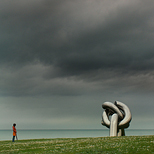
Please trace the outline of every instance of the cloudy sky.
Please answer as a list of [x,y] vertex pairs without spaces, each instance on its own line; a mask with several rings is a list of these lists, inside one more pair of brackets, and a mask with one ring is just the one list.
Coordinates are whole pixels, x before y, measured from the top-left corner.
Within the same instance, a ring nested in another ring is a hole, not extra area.
[[154,129],[154,25],[154,0],[90,0],[27,0],[6,0],[0,2],[0,118],[0,129],[11,129],[13,122],[17,123],[17,129],[68,129],[94,129],[107,129],[101,125],[102,106],[103,102],[108,101],[113,102],[118,100],[124,103],[130,108],[133,118],[129,127],[133,129],[144,128]]

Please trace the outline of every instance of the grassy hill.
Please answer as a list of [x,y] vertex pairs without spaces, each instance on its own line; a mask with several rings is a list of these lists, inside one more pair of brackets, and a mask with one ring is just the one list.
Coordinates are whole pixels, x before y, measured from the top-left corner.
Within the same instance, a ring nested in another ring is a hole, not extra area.
[[114,137],[108,137],[88,138],[70,138],[50,139],[45,139],[25,140],[20,140],[16,141],[13,143],[10,141],[0,141],[0,153],[9,154],[36,154],[34,153],[47,154],[49,153],[54,154],[62,154],[60,153],[67,154],[126,154],[124,153],[131,154],[137,154],[135,153],[142,154],[154,154],[154,135],[149,135],[151,136],[134,136]]

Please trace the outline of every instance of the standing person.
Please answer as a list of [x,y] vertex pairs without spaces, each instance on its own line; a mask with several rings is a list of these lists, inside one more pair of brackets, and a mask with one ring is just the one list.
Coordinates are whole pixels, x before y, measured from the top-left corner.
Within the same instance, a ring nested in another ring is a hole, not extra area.
[[16,128],[16,124],[14,122],[12,129],[13,127],[13,135],[12,142],[14,142],[17,132],[15,126]]

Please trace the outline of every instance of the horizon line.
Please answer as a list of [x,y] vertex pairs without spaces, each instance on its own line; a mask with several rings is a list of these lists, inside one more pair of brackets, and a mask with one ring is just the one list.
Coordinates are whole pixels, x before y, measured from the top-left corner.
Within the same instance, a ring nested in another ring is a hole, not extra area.
[[[45,130],[54,130],[52,131],[57,130],[62,130],[60,131],[65,130],[100,130],[104,131],[105,130],[109,130],[107,129],[93,128],[92,129],[82,128],[81,129],[79,128],[76,129],[76,128],[71,129],[73,128],[68,128],[58,129],[60,128],[56,129],[58,128],[52,129],[47,129],[49,128],[45,129],[44,128],[42,129],[43,128],[37,129],[34,128],[30,129],[23,129],[20,128],[16,130],[23,130],[28,131],[29,130],[33,130],[37,131],[38,129],[38,131]],[[146,129],[142,128],[143,129],[139,128],[136,128],[132,129],[125,129],[128,130],[154,130],[153,128],[144,128]],[[7,131],[8,130],[8,131],[13,129],[1,129],[0,130],[1,131]]]

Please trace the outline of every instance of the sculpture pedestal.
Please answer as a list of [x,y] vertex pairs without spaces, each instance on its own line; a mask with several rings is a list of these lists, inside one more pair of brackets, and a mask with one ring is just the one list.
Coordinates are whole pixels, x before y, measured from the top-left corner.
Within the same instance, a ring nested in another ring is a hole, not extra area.
[[118,119],[118,115],[117,114],[113,114],[111,118],[110,129],[110,136],[117,136],[117,131]]

